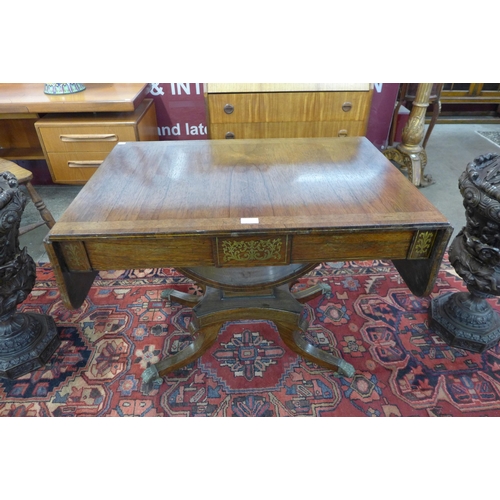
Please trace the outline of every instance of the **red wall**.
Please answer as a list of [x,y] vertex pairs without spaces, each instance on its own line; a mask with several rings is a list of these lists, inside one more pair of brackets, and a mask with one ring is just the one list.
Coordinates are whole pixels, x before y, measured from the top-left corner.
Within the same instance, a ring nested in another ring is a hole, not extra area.
[[375,83],[369,120],[367,130],[366,137],[379,149],[387,147],[388,138],[399,87],[400,83]]
[[207,127],[205,103],[202,83],[153,83],[150,93],[150,97],[154,98],[157,117],[159,136],[160,140],[182,140],[207,139]]

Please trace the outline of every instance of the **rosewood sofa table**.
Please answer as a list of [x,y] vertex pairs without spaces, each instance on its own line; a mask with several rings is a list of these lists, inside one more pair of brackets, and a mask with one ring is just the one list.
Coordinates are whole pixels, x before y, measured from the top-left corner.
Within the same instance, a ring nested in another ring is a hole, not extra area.
[[200,357],[216,340],[219,330],[225,322],[240,319],[267,319],[273,321],[286,345],[304,358],[349,377],[354,376],[354,366],[308,343],[304,335],[309,325],[302,315],[304,302],[324,292],[321,285],[293,294],[291,286],[297,279],[324,261],[391,259],[412,292],[418,296],[428,295],[432,290],[452,228],[445,218],[398,169],[365,138],[268,139],[136,142],[118,143],[48,234],[45,244],[65,306],[71,309],[81,307],[98,271],[172,266],[197,282],[205,292],[201,298],[168,289],[163,296],[194,307],[190,327],[194,342],[178,353],[165,358],[145,370],[141,377],[147,383]]

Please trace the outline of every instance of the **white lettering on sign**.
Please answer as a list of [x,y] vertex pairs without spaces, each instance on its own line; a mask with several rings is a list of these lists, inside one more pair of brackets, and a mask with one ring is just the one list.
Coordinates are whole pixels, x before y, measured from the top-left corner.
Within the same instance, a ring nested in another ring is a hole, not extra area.
[[163,95],[164,95],[163,87],[159,86],[159,83],[151,83],[151,87],[150,94],[154,96]]
[[189,123],[185,123],[183,128],[179,122],[174,125],[170,126],[157,126],[159,137],[181,136],[184,129],[184,135],[195,136],[207,136],[207,126],[202,123],[198,125],[190,125]]
[[383,84],[384,83],[374,83],[374,87],[377,92],[380,93],[382,92]]
[[201,92],[201,88],[200,83],[191,84],[189,83],[170,83],[171,91],[171,95],[182,95],[183,93],[187,95],[191,95],[192,85],[194,85],[195,94],[200,96]]
[[181,135],[180,123],[178,123],[173,126],[169,127],[170,126],[166,126],[158,127],[158,132],[159,136],[169,136],[174,135],[172,136],[177,136]]
[[205,126],[201,123],[197,126],[195,125],[190,125],[189,123],[185,123],[185,129],[186,135],[207,135],[207,127]]

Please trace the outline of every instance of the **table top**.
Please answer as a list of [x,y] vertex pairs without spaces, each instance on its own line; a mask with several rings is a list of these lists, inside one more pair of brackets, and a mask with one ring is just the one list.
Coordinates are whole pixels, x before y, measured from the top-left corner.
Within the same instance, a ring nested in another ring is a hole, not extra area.
[[70,113],[77,112],[110,112],[133,111],[140,104],[149,91],[149,84],[143,83],[85,83],[86,90],[74,94],[58,95],[48,95],[44,93],[44,83],[2,83],[0,87],[0,113],[57,113],[66,112]]
[[436,228],[450,226],[446,219],[399,170],[395,167],[364,137],[348,138],[272,139],[135,142],[118,144],[51,230],[50,239],[79,237],[174,234],[222,234],[270,232],[279,233],[318,231],[343,228],[354,230],[404,228],[432,226]]

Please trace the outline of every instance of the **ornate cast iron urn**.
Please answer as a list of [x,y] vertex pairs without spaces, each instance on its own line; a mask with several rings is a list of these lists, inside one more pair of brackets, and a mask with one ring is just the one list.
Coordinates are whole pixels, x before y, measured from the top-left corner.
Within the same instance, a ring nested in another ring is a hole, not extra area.
[[431,304],[431,325],[440,336],[450,345],[459,347],[474,352],[482,352],[495,346],[500,341],[500,317],[485,299],[500,295],[500,156],[496,154],[488,154],[477,158],[469,164],[459,180],[459,188],[464,200],[464,206],[466,210],[466,225],[455,238],[449,250],[449,261],[467,286],[468,292],[453,293],[434,298]]
[[26,195],[19,189],[16,177],[9,172],[2,172],[0,176],[0,377],[11,379],[17,378],[42,366],[48,361],[60,343],[54,321],[50,316],[33,313],[16,313],[17,305],[25,300],[33,288],[36,277],[36,267],[34,261],[27,253],[26,248],[20,251],[18,238],[20,221],[27,202]]

